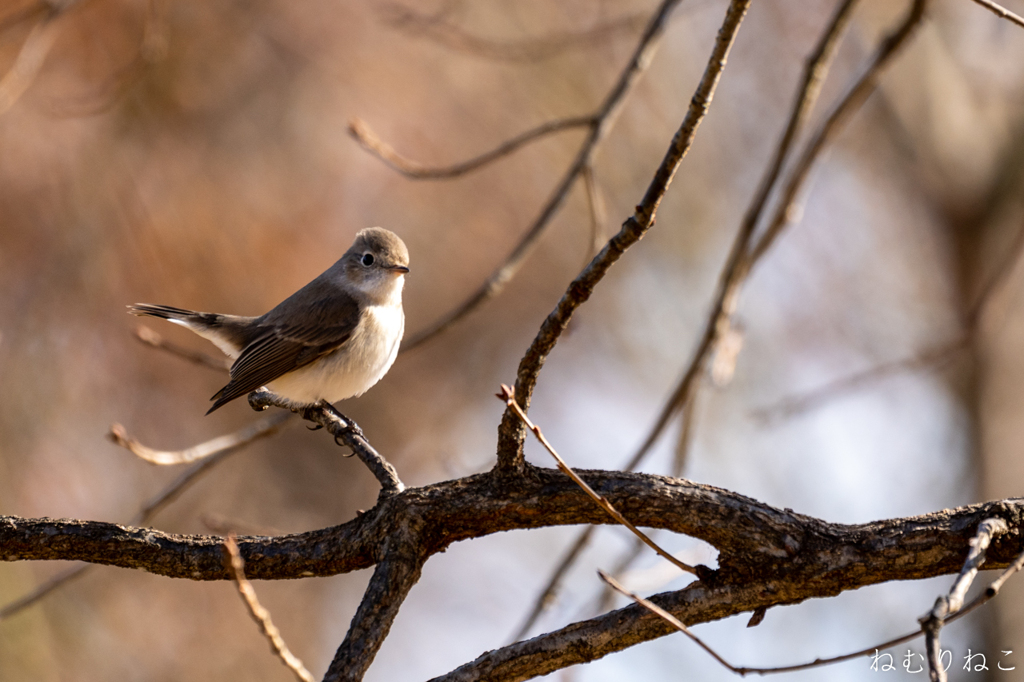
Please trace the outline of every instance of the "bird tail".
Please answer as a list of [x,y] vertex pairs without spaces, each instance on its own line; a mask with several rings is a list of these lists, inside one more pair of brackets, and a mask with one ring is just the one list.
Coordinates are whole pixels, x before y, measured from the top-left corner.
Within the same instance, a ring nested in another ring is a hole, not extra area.
[[200,312],[164,305],[140,304],[128,305],[128,313],[138,316],[150,316],[160,318],[185,327],[200,336],[212,342],[232,359],[237,358],[241,351],[245,347],[259,334],[259,330],[255,324],[256,318]]
[[173,321],[190,322],[194,318],[201,318],[208,314],[200,313],[193,311],[170,306],[139,303],[127,306],[129,313],[138,316],[150,316]]

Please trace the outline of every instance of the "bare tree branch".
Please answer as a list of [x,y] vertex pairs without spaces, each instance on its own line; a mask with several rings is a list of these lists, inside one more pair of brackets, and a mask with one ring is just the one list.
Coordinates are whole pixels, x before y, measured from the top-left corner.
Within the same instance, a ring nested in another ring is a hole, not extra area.
[[66,570],[50,578],[25,595],[16,599],[0,608],[0,623],[38,602],[55,591],[80,577],[93,566],[87,564],[82,564]]
[[349,133],[365,149],[380,159],[390,167],[407,177],[413,179],[449,179],[471,172],[512,153],[528,143],[554,133],[584,127],[593,127],[597,122],[594,115],[564,118],[547,122],[518,135],[504,142],[494,149],[462,162],[442,167],[430,167],[400,155],[388,144],[380,139],[365,122],[357,118],[349,122]]
[[785,397],[766,407],[754,411],[752,416],[766,422],[790,416],[817,407],[832,399],[897,373],[938,368],[955,357],[957,353],[968,349],[977,333],[981,318],[997,295],[1006,288],[1015,269],[1024,259],[1024,225],[1021,226],[1004,256],[966,313],[964,335],[960,338],[932,349],[925,350],[909,357],[880,364],[861,372],[834,380],[810,391]]
[[476,56],[499,61],[520,62],[535,62],[551,58],[569,50],[605,45],[608,39],[622,33],[634,33],[640,31],[646,23],[646,17],[640,14],[628,15],[600,23],[586,30],[553,32],[547,35],[522,40],[508,41],[489,40],[472,35],[454,24],[442,13],[435,15],[422,14],[411,8],[396,4],[389,4],[384,7],[387,23],[412,35],[424,37],[452,49]]
[[814,165],[822,152],[844,127],[846,123],[874,91],[881,74],[890,64],[923,19],[928,0],[914,0],[907,14],[895,30],[884,38],[862,74],[844,96],[812,137],[797,160],[786,184],[782,190],[773,218],[750,251],[748,269],[759,261],[794,217],[799,214],[798,197]]
[[817,131],[802,155],[782,194],[783,198],[773,220],[758,242],[753,242],[754,232],[777,173],[774,168],[781,168],[789,148],[819,91],[824,65],[829,64],[837,46],[835,35],[848,21],[848,2],[842,3],[818,48],[809,60],[802,87],[774,161],[747,213],[720,278],[714,304],[693,357],[682,377],[661,411],[653,427],[637,454],[629,464],[629,469],[637,466],[684,404],[693,398],[698,380],[718,342],[730,329],[743,284],[752,268],[764,255],[784,228],[789,224],[794,199],[814,162],[832,138],[873,89],[882,71],[887,67],[923,16],[925,0],[915,0],[910,11],[896,30],[883,40],[868,66]]
[[[635,473],[590,471],[578,473],[596,492],[630,515],[637,525],[669,529],[708,541],[719,550],[719,569],[679,592],[652,599],[687,624],[892,580],[916,579],[958,571],[969,539],[982,519],[1001,517],[1012,531],[1024,528],[1024,509],[1018,499],[993,502],[920,516],[855,525],[834,524],[765,505],[735,493],[686,481]],[[382,497],[374,508],[342,526],[279,538],[243,537],[237,541],[251,579],[280,579],[333,575],[378,564],[390,538],[412,532],[418,542],[396,544],[416,553],[416,559],[400,558],[405,568],[380,568],[379,589],[409,590],[424,559],[458,541],[514,529],[612,521],[570,479],[558,471],[529,467],[512,487],[498,471]],[[140,569],[160,575],[197,580],[221,580],[231,578],[222,563],[221,538],[206,536],[182,536],[100,522],[5,517],[0,517],[0,560],[75,560]],[[505,666],[529,670],[534,675],[600,656],[671,631],[627,609],[488,654],[470,666],[479,679],[522,679],[501,673]],[[1007,566],[1022,550],[1020,532],[1010,532],[989,547],[989,567]],[[390,600],[360,622],[366,637],[382,636],[401,600]],[[569,646],[551,647],[553,640]]]
[[401,605],[420,576],[423,565],[428,555],[422,551],[420,538],[411,526],[403,526],[400,531],[391,534],[386,542],[386,546],[345,638],[338,650],[324,678],[324,682],[357,682],[362,679],[388,634]]
[[940,596],[931,611],[919,620],[926,639],[926,647],[931,682],[946,682],[947,677],[941,661],[941,649],[939,641],[939,634],[942,627],[949,618],[961,610],[966,594],[986,557],[986,551],[994,539],[1010,530],[1001,518],[989,518],[980,523],[975,537],[970,541],[970,550],[960,573],[947,595]]
[[259,439],[275,434],[293,416],[288,413],[278,413],[266,419],[254,422],[239,430],[178,451],[163,451],[149,448],[130,436],[122,425],[116,423],[112,425],[108,436],[114,443],[125,448],[143,460],[156,465],[178,465],[198,461],[228,450],[234,450],[245,446]]
[[585,265],[590,262],[600,250],[605,240],[605,226],[607,219],[606,206],[595,176],[595,172],[592,165],[587,165],[582,172],[582,176],[587,195],[591,229],[589,242]]
[[989,10],[998,16],[1024,28],[1024,18],[1008,10],[1002,6],[990,0],[972,0],[976,3]]
[[135,334],[136,338],[147,345],[165,351],[199,365],[219,370],[229,370],[232,362],[229,358],[220,358],[186,348],[165,339],[158,333],[144,325],[139,325],[136,329]]
[[514,636],[512,641],[516,642],[524,638],[528,634],[544,611],[554,602],[563,581],[566,575],[589,544],[597,526],[587,526],[578,536],[576,540],[553,571],[545,587],[536,598],[532,609]]
[[655,604],[626,589],[620,584],[604,572],[599,570],[598,573],[601,579],[616,591],[632,600],[661,618],[688,637],[704,650],[719,663],[732,672],[743,675],[750,671],[732,665],[694,634],[680,621],[671,614]]
[[263,634],[269,642],[273,651],[292,672],[300,682],[314,682],[314,678],[299,659],[290,650],[282,638],[278,629],[273,623],[270,614],[259,602],[254,590],[244,574],[244,562],[241,557],[234,537],[229,535],[224,541],[225,563],[250,614],[260,627]]
[[[45,9],[40,19],[32,28],[22,44],[13,65],[0,80],[0,115],[6,113],[13,107],[35,79],[43,65],[56,39],[58,28],[55,19],[74,2],[69,2],[63,7],[47,4],[43,5]],[[36,12],[26,12],[25,15],[16,14],[19,20]]]
[[[633,519],[636,526],[669,530],[704,540],[719,550],[719,573],[726,575],[769,575],[826,566],[833,557],[849,556],[838,576],[875,571],[907,555],[886,579],[913,579],[961,569],[966,544],[980,521],[993,516],[1003,518],[1012,529],[1020,526],[1018,500],[985,503],[921,516],[855,525],[834,524],[766,505],[733,492],[680,479],[645,474],[607,471],[578,471],[588,485]],[[420,523],[423,551],[433,554],[459,541],[509,530],[581,524],[606,524],[615,522],[560,471],[531,467],[513,488],[504,477],[492,472],[406,491],[379,500],[377,506],[345,524],[308,533],[269,538],[239,536],[238,542],[251,579],[282,579],[334,575],[374,566],[379,559],[382,540],[403,523]],[[220,537],[182,536],[103,522],[0,517],[0,560],[75,560],[140,569],[160,575],[197,580],[222,580],[228,577],[221,563]],[[988,555],[993,567],[1008,565],[1019,549],[1005,546],[1019,541],[1009,533]]]
[[404,349],[409,350],[431,339],[501,292],[505,286],[516,274],[564,202],[576,180],[593,161],[598,147],[613,127],[626,97],[650,63],[668,17],[680,0],[663,0],[647,27],[629,63],[595,115],[593,124],[574,161],[527,232],[509,255],[480,288],[462,304],[443,318],[404,344]]
[[[654,223],[657,210],[678,168],[693,142],[697,129],[708,111],[728,56],[751,0],[731,0],[704,73],[691,100],[688,111],[633,216],[625,221],[619,233],[613,237],[580,275],[572,282],[552,313],[546,318],[533,342],[520,362],[515,387],[516,402],[527,412],[539,373],[549,353],[554,347],[577,307],[588,300],[594,288],[608,270],[629,247],[640,239]],[[499,428],[498,449],[498,467],[513,471],[522,468],[525,428],[511,410],[507,408]],[[666,14],[673,2],[665,2],[659,16]],[[656,18],[647,32],[661,29]],[[645,59],[643,50],[638,50],[634,61]]]

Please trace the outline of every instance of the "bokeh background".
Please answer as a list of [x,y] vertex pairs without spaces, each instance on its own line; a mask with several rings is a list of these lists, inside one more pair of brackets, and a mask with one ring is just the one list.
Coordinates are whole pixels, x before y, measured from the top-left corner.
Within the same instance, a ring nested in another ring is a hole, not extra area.
[[[429,165],[458,162],[548,119],[594,112],[630,56],[652,0],[391,2],[92,0],[49,4],[4,0],[0,10],[0,196],[0,513],[124,522],[178,473],[146,464],[104,438],[114,421],[151,447],[175,450],[242,427],[257,417],[240,401],[206,418],[207,400],[226,377],[139,343],[124,305],[141,301],[238,314],[261,314],[335,261],[363,226],[382,225],[403,236],[413,257],[405,301],[409,334],[427,327],[475,289],[517,243],[571,160],[584,133],[561,132],[457,181],[408,181],[362,150],[347,134],[348,121],[358,116],[401,153]],[[1020,268],[1011,267],[972,327],[969,312],[986,282],[1015,251],[1024,220],[1024,32],[967,0],[936,0],[921,31],[813,173],[804,213],[751,276],[738,313],[744,343],[730,383],[704,386],[696,407],[683,475],[833,521],[862,522],[1023,493],[1024,311]],[[579,314],[544,369],[531,413],[571,464],[619,468],[642,440],[693,351],[728,246],[781,130],[805,59],[835,6],[833,0],[755,2],[743,26],[712,108],[647,237],[624,257]],[[589,257],[591,220],[583,187],[577,187],[522,271],[501,296],[432,342],[402,355],[387,377],[365,396],[342,405],[412,486],[456,477],[491,467],[501,404],[493,397],[566,285]],[[229,585],[177,581],[115,568],[99,568],[0,625],[0,680],[288,680]],[[509,641],[576,529],[562,528],[495,536],[456,546],[430,561],[366,679],[429,679]],[[295,426],[228,459],[152,522],[163,531],[199,534],[226,525],[246,534],[298,532],[343,522],[374,503],[378,484],[326,436]],[[685,0],[674,14],[656,57],[597,156],[596,179],[607,208],[606,235],[632,213],[685,111],[724,13],[723,0]],[[786,664],[854,650],[912,629],[950,579],[881,586],[769,612],[762,626],[747,631],[743,617],[699,627],[707,641],[739,665]],[[316,676],[324,672],[370,577],[362,574],[254,585],[288,642]],[[733,679],[679,635],[550,676],[556,680]],[[989,674],[1024,680],[1024,590],[1017,584],[974,618],[943,630],[943,641],[960,658],[971,648],[1018,670]],[[632,542],[622,529],[604,528],[532,635],[593,614],[601,594],[595,568],[612,568]],[[836,61],[817,115],[836,98],[905,7],[889,0],[863,0]],[[0,564],[0,603],[8,603],[66,567],[59,564]],[[627,585],[650,594],[686,583],[646,553],[623,574]],[[780,679],[874,679],[867,659]],[[897,367],[840,390],[813,393],[839,379],[930,352],[941,359]],[[714,562],[714,551],[691,540],[660,533],[658,539],[689,561]],[[676,424],[643,469],[671,472],[681,439]],[[169,339],[198,350],[215,349],[169,324],[145,322]],[[566,37],[609,22],[621,27],[581,42]],[[530,461],[550,465],[531,442]]]

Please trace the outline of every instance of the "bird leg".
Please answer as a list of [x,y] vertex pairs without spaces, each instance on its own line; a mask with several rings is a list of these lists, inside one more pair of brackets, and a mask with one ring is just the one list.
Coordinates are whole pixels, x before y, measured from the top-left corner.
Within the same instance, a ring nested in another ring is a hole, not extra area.
[[382,485],[381,495],[388,495],[401,492],[405,487],[398,477],[394,467],[376,452],[368,442],[360,427],[352,420],[345,416],[330,404],[325,401],[319,401],[313,405],[296,407],[264,387],[250,393],[248,397],[249,404],[254,410],[262,411],[271,406],[282,407],[300,415],[306,420],[314,424],[313,431],[324,427],[334,436],[336,444],[348,446],[371,471]]

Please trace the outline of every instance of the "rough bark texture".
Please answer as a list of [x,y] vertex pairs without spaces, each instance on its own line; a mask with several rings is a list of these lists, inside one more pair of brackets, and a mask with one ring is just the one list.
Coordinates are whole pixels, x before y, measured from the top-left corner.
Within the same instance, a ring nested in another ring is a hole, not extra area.
[[[987,569],[1005,566],[1021,551],[1021,504],[1017,499],[967,506],[926,515],[853,525],[836,524],[767,505],[725,489],[656,475],[607,471],[580,471],[583,478],[636,525],[669,530],[702,539],[720,550],[719,570],[705,573],[705,579],[718,583],[800,574],[807,596],[826,596],[875,582],[921,578],[959,571],[978,523],[989,516],[1003,518],[1011,530],[989,549]],[[575,524],[606,524],[610,518],[560,471],[530,467],[515,482],[493,472],[408,490],[386,499],[346,524],[305,533],[275,537],[241,536],[237,541],[251,579],[282,579],[334,575],[373,566],[381,559],[381,547],[398,527],[419,525],[420,555],[427,558],[456,542],[503,531]],[[198,580],[230,579],[222,564],[221,538],[215,536],[177,535],[101,522],[0,516],[0,560],[74,560],[139,569],[170,577]]]

